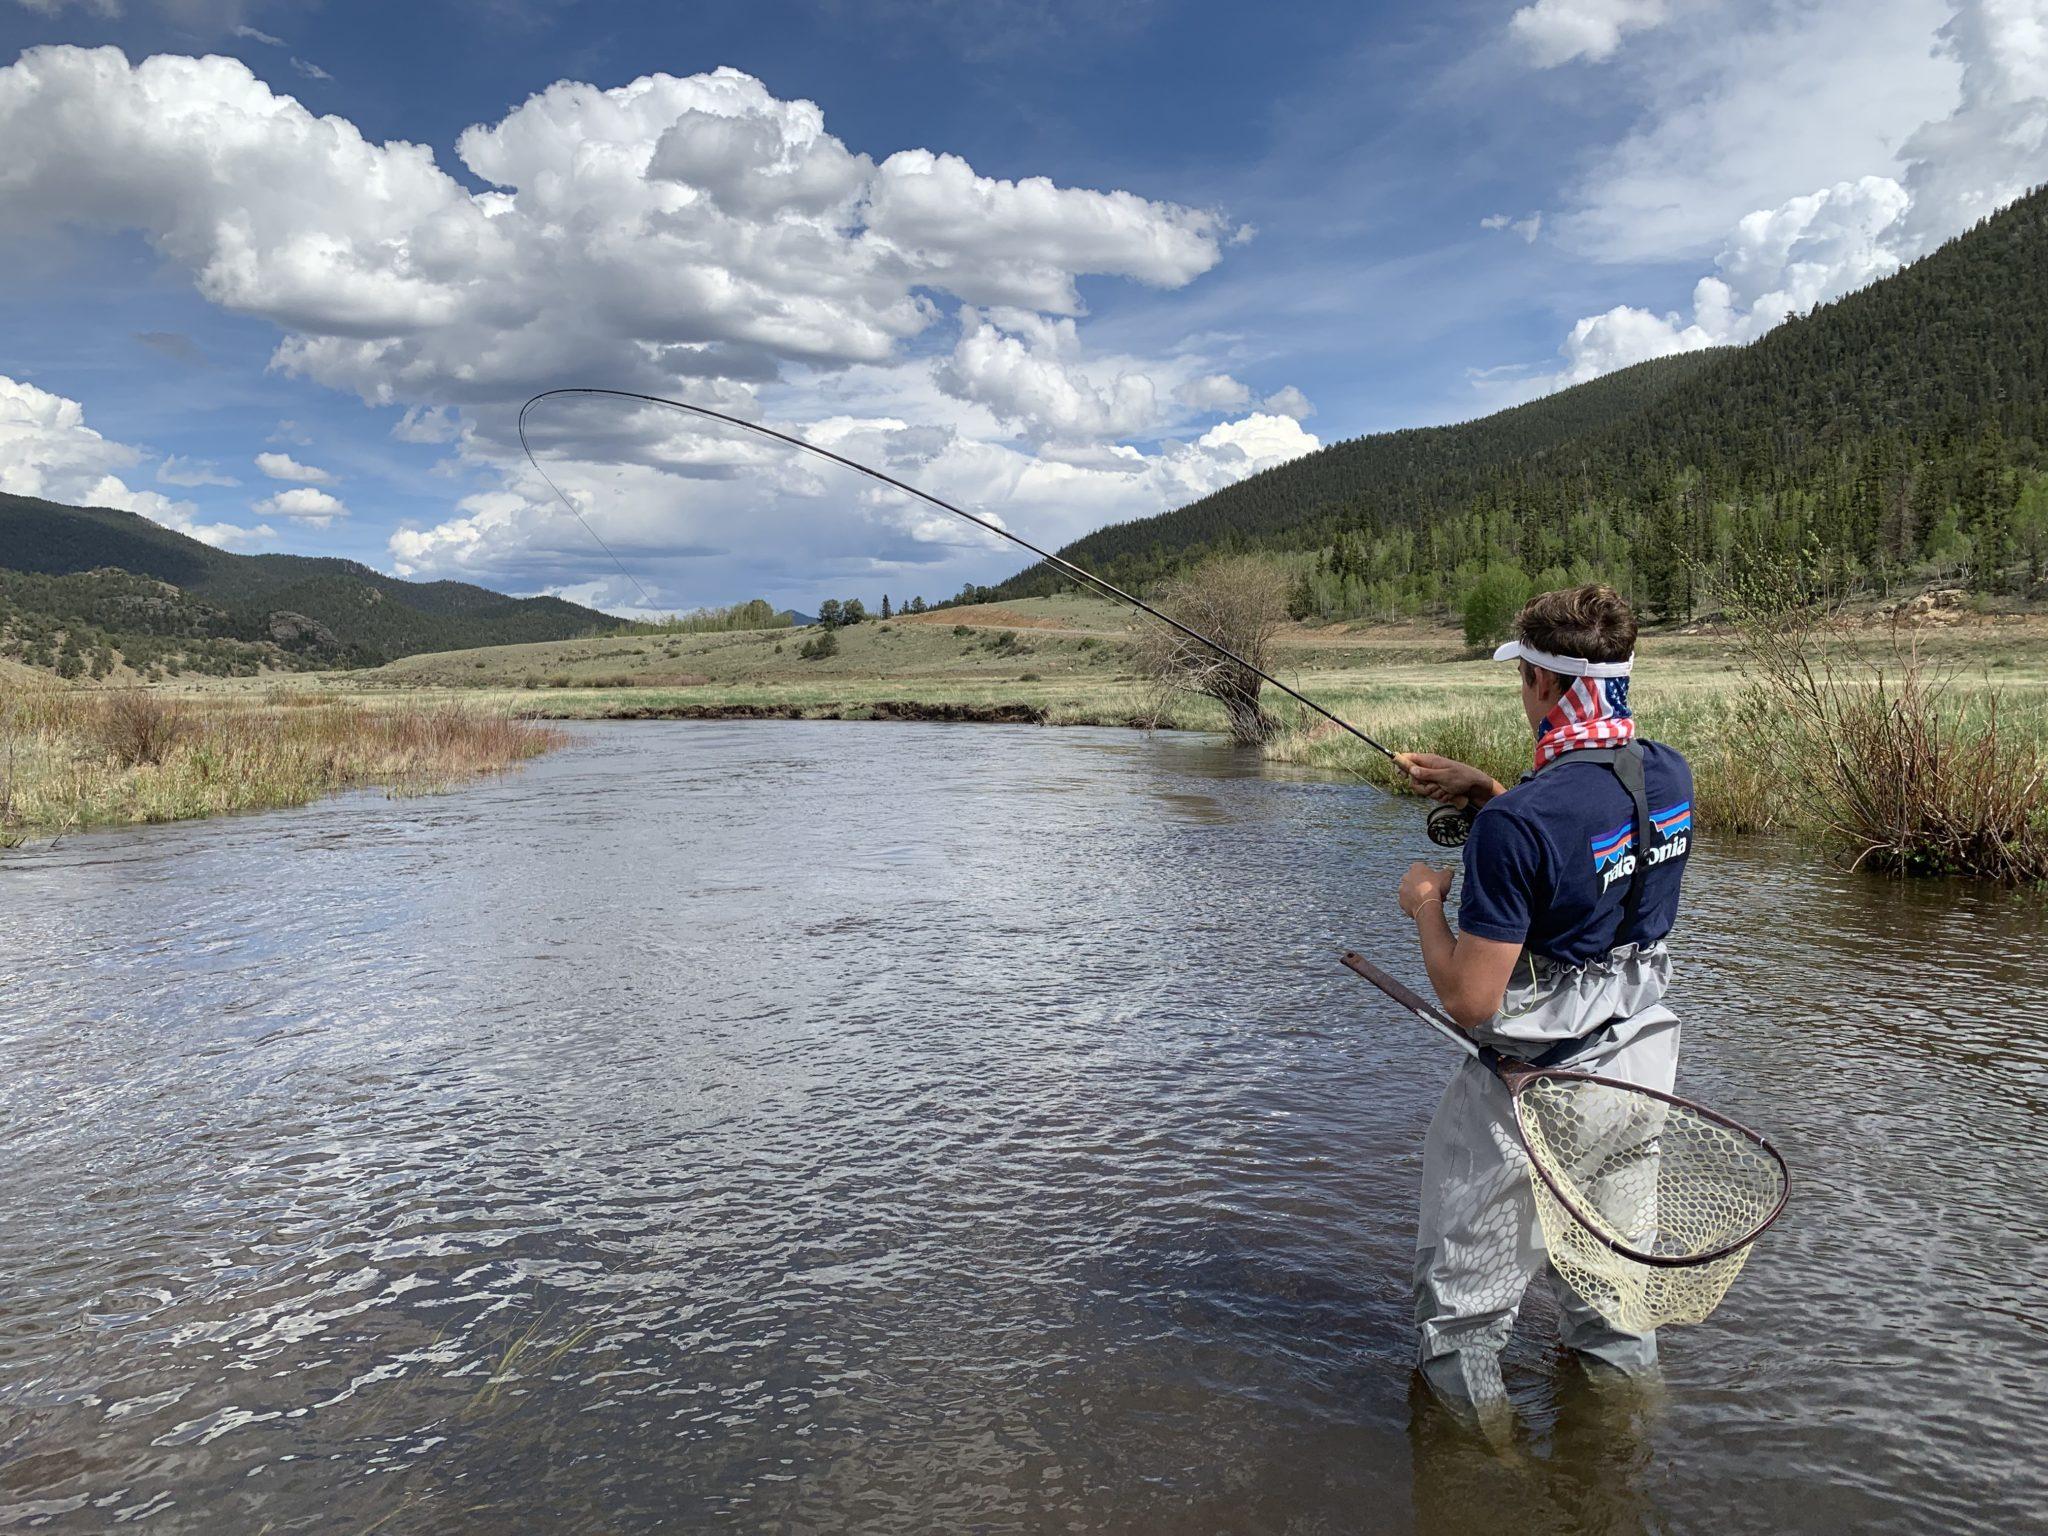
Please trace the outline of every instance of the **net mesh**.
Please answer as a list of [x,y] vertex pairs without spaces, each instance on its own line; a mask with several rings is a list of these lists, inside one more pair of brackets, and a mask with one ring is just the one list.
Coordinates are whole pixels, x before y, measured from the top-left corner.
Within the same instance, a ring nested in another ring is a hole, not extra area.
[[[1757,1142],[1691,1108],[1625,1087],[1560,1076],[1535,1078],[1516,1097],[1516,1110],[1531,1158],[1547,1170],[1569,1200],[1569,1205],[1531,1172],[1538,1213],[1553,1266],[1582,1298],[1618,1328],[1639,1333],[1667,1324],[1697,1322],[1710,1315],[1741,1270],[1754,1239],[1781,1204],[1787,1180],[1782,1162]],[[1646,1264],[1613,1251],[1610,1240],[1655,1256],[1689,1260],[1740,1243],[1723,1257],[1672,1267]]]

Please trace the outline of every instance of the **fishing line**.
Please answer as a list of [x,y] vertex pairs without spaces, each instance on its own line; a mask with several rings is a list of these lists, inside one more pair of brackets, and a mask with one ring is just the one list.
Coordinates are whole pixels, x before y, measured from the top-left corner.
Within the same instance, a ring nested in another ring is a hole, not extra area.
[[[527,417],[541,402],[558,397],[581,396],[627,400],[674,409],[770,439],[839,465],[960,518],[1025,549],[1050,566],[1091,589],[1150,616],[1267,683],[1400,767],[1394,751],[1345,719],[1226,646],[1113,583],[999,525],[895,477],[789,433],[697,404],[633,391],[596,387],[561,387],[540,392],[523,404],[517,419],[517,436],[530,465],[653,609],[652,598],[539,463],[527,433]],[[1429,812],[1428,833],[1440,846],[1457,846],[1463,842],[1472,817],[1469,810],[1439,804]]]

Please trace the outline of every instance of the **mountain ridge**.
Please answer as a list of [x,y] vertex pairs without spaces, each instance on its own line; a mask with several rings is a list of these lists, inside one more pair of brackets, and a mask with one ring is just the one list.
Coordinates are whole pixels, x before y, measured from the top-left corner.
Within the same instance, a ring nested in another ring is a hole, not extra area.
[[[99,657],[116,650],[131,665],[208,671],[374,665],[406,655],[492,644],[564,639],[608,631],[619,619],[555,597],[518,598],[459,581],[407,582],[343,557],[229,553],[131,512],[74,506],[0,492],[0,651],[65,671],[102,669]],[[149,590],[137,582],[175,589],[174,593]]]
[[[1779,559],[1817,542],[1834,583],[1885,588],[1916,573],[1949,574],[1989,593],[2038,587],[2047,532],[2036,492],[2048,426],[2048,188],[2036,189],[1902,270],[1775,327],[1751,343],[1660,358],[1470,422],[1348,438],[1158,515],[1092,531],[1058,553],[1123,584],[1150,584],[1209,554],[1251,549],[1310,556],[1351,595],[1334,606],[1412,612],[1448,605],[1490,562],[1511,565],[1532,580],[1604,575],[1675,616],[1689,612],[1694,593],[1679,568],[1725,561],[1732,544],[1750,544]],[[1040,563],[977,596],[1036,596],[1067,584]],[[1330,604],[1305,593],[1309,606],[1331,617]]]

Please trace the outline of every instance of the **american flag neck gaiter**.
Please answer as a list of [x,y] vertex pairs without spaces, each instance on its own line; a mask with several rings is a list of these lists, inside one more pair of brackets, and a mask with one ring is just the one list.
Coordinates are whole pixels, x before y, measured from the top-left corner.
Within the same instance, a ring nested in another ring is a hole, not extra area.
[[1533,767],[1538,771],[1565,754],[1578,749],[1622,746],[1635,737],[1635,725],[1628,702],[1629,677],[1587,678],[1577,678],[1555,706],[1538,724]]

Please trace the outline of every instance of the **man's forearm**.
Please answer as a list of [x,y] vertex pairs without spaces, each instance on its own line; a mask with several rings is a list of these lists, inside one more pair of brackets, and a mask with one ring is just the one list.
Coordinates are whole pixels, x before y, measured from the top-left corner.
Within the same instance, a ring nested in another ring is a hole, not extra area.
[[1415,918],[1421,952],[1429,979],[1438,999],[1450,1008],[1457,989],[1455,961],[1457,938],[1449,926],[1443,901],[1432,899],[1419,907]]

